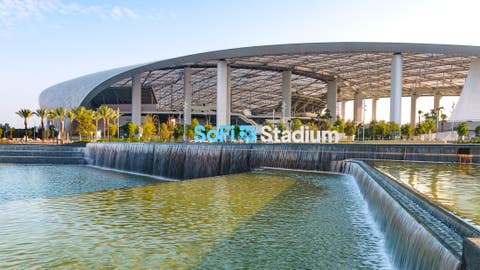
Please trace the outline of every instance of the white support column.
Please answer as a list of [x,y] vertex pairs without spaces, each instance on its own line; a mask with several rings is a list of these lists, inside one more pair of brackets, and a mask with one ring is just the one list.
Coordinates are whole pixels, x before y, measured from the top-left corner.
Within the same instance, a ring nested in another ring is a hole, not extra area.
[[390,114],[390,121],[395,122],[401,125],[401,112],[402,90],[402,80],[403,76],[402,65],[402,57],[401,53],[394,53],[392,58],[391,71],[391,77]]
[[345,116],[346,116],[345,112],[346,108],[346,101],[342,101],[341,104],[341,117],[344,121],[345,120]]
[[231,80],[231,76],[232,68],[229,66],[227,66],[227,99],[228,97],[227,106],[227,124],[230,125],[231,119],[231,111],[232,99]]
[[133,76],[132,81],[132,102],[131,115],[132,115],[131,119],[133,123],[140,127],[142,123],[141,122],[141,74],[137,74]]
[[377,119],[377,104],[378,98],[372,98],[372,115],[371,119],[376,121]]
[[283,71],[282,74],[282,117],[284,124],[287,124],[291,117],[291,71]]
[[362,93],[358,92],[356,92],[354,98],[354,122],[357,123],[361,123],[362,121],[363,108],[362,106],[363,101],[363,97]]
[[440,106],[440,102],[443,96],[442,96],[438,90],[435,90],[434,97],[434,108],[433,108],[436,112]]
[[410,118],[410,124],[415,127],[416,123],[416,114],[417,112],[416,105],[418,97],[418,94],[416,93],[412,93],[411,98]]
[[228,112],[227,114],[228,106],[228,67],[226,61],[219,61],[217,64],[217,94],[216,107],[217,111],[216,112],[216,126],[218,127],[222,125],[228,125],[230,121],[228,121]]
[[327,86],[327,108],[330,112],[331,116],[331,120],[332,122],[336,120],[337,114],[336,110],[337,100],[337,83],[334,79],[334,81],[328,81]]
[[191,116],[192,110],[192,84],[191,80],[192,76],[192,71],[190,67],[185,67],[184,70],[184,125],[191,125],[191,120],[192,120]]

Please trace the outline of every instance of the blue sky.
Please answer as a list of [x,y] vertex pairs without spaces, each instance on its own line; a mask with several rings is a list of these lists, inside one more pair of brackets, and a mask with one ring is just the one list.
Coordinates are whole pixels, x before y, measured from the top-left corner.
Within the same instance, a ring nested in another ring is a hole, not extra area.
[[[34,109],[38,107],[38,95],[44,89],[56,83],[88,73],[121,66],[164,59],[188,54],[212,50],[267,44],[311,42],[350,41],[412,42],[480,45],[480,36],[478,32],[478,12],[480,4],[475,1],[456,1],[436,0],[418,1],[408,0],[396,2],[388,1],[322,1],[306,0],[284,1],[280,0],[232,1],[225,0],[197,1],[99,1],[35,0],[24,1],[0,0],[0,107],[0,123],[9,122],[21,128],[22,120],[13,113],[23,107]],[[408,109],[403,109],[402,121],[408,121]],[[450,109],[451,100],[444,99],[441,104]],[[384,110],[388,113],[388,107],[380,103],[379,111]],[[425,104],[434,103],[429,100]]]

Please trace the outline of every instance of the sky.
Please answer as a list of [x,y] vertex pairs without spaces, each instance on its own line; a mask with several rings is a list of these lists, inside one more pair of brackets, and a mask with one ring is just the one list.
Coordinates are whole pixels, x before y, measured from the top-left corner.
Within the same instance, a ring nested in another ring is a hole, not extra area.
[[[200,52],[248,46],[289,43],[351,41],[434,43],[474,45],[480,45],[480,36],[478,32],[478,13],[480,2],[472,0],[427,0],[421,1],[411,0],[397,1],[371,1],[257,0],[130,1],[6,0],[0,0],[0,123],[7,122],[22,128],[22,119],[13,113],[22,108],[37,109],[39,92],[51,85],[86,74],[117,67],[171,58]],[[388,100],[378,102],[379,119],[388,118]],[[433,107],[433,99],[426,98],[423,102],[418,102],[417,109],[427,111]],[[402,122],[409,121],[409,104],[402,104]],[[455,99],[444,98],[441,105],[449,109]],[[371,114],[367,103],[366,122]],[[38,120],[32,119],[31,124],[38,124]],[[347,115],[351,106],[347,105]]]

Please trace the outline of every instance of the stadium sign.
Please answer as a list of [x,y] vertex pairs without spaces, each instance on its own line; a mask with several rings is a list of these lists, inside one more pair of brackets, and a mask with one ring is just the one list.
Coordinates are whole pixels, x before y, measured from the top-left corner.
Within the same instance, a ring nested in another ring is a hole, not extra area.
[[[262,126],[260,137],[260,141],[264,143],[338,143],[339,135],[336,131],[328,131],[310,130],[310,127],[306,126],[302,126],[297,130],[293,131],[287,130],[282,130],[268,126]],[[194,141],[197,142],[223,142],[234,141],[248,143],[255,143],[257,140],[257,131],[256,126],[250,125],[242,125],[238,126],[230,125],[224,125],[220,126],[216,129],[207,130],[204,125],[197,125],[194,129],[195,134]]]

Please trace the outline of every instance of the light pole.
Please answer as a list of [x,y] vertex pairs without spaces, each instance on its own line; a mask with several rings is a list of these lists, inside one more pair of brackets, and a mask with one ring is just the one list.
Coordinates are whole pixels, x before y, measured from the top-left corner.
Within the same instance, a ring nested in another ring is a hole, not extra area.
[[117,139],[119,138],[120,128],[119,122],[120,116],[120,110],[118,106],[117,109],[117,120],[116,118],[117,122],[116,120],[117,124]]
[[[452,105],[451,114],[449,115],[452,115],[455,108],[455,102],[453,102]],[[453,134],[454,130],[454,122],[456,121],[452,120],[451,131]]]
[[34,123],[33,134],[33,138],[35,142],[36,140],[36,122],[34,118]]
[[443,107],[437,107],[439,108],[435,108],[436,112],[436,139],[439,140],[439,130],[438,132],[439,127],[439,123],[440,111],[443,110]]
[[367,107],[365,103],[365,99],[363,99],[362,101],[363,105],[362,103],[363,110],[362,119],[362,140],[364,143],[365,139],[365,121],[366,109]]

